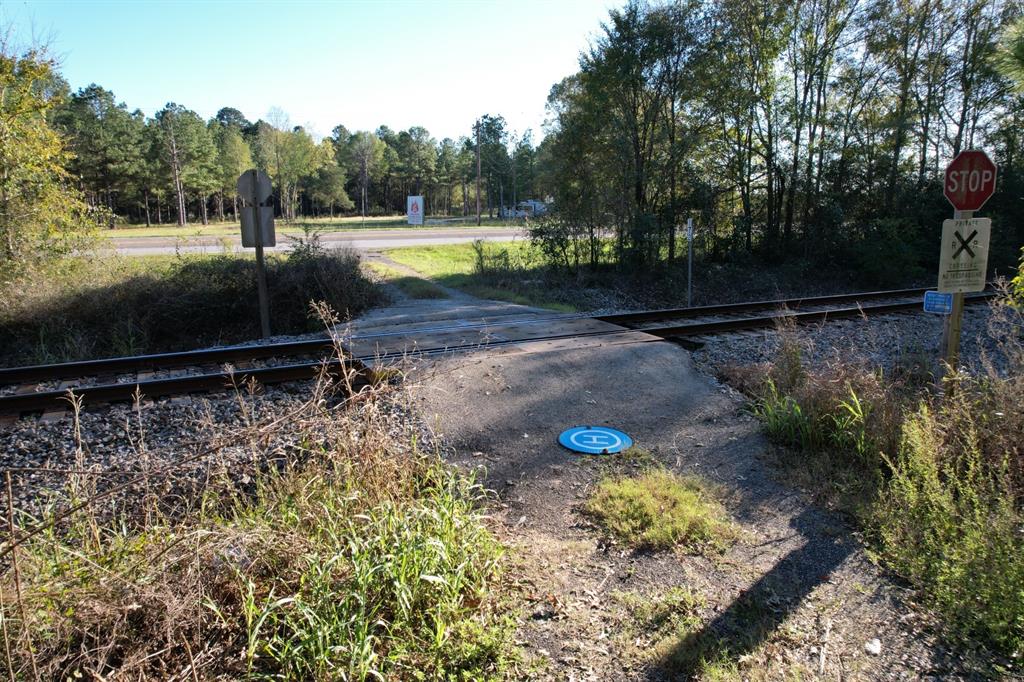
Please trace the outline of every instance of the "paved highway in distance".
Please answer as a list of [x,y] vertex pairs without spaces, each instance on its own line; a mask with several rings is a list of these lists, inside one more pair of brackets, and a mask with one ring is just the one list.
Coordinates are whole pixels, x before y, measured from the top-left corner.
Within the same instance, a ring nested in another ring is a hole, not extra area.
[[[365,251],[399,247],[467,243],[479,239],[493,241],[506,241],[526,237],[526,232],[521,228],[463,228],[422,229],[410,230],[367,229],[325,232],[320,234],[320,241],[326,248],[342,248],[347,247]],[[254,252],[254,249],[242,249],[239,237],[118,237],[108,239],[108,247],[120,254],[129,256],[170,255],[177,253],[204,253],[215,254],[224,253],[226,246],[234,252]],[[294,246],[295,238],[278,233],[276,247],[266,249],[273,252],[287,252]]]

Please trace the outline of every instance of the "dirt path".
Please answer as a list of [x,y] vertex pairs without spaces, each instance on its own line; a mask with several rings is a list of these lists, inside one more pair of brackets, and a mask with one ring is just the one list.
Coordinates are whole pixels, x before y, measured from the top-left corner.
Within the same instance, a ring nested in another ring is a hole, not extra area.
[[435,298],[419,299],[408,296],[396,286],[386,285],[393,301],[390,305],[374,309],[362,315],[347,325],[349,333],[365,334],[369,333],[402,331],[413,332],[419,328],[446,325],[454,326],[476,324],[484,322],[495,323],[540,317],[547,318],[559,315],[549,310],[502,301],[481,299],[452,288],[444,286],[409,267],[397,262],[378,252],[371,251],[362,254],[366,263],[379,263],[401,274],[426,280],[446,293],[448,298]]
[[[517,548],[513,573],[523,586],[524,607],[517,613],[526,661],[516,676],[560,680],[776,679],[963,679],[961,659],[935,639],[927,619],[904,603],[909,596],[867,559],[859,541],[842,518],[812,506],[801,492],[788,486],[771,462],[771,450],[736,394],[693,370],[687,351],[665,342],[541,352],[513,352],[440,360],[418,377],[417,401],[439,433],[456,446],[459,465],[486,468],[486,484],[499,492],[497,516],[507,539]],[[680,473],[699,475],[720,487],[725,505],[740,528],[740,540],[720,557],[634,552],[607,542],[579,515],[578,506],[603,474],[641,467],[637,457],[575,457],[556,444],[562,429],[581,424],[608,424],[629,432],[647,456]]]
[[[408,266],[393,260],[380,251],[367,251],[361,255],[364,263],[378,263],[402,275],[428,281],[446,294],[449,300],[464,303],[482,303],[482,301],[459,290],[445,286],[437,281],[428,277]],[[405,304],[415,300],[406,295],[401,289],[392,285],[386,285],[394,301]],[[436,299],[435,301],[444,301],[444,299]],[[422,301],[427,299],[417,299]]]

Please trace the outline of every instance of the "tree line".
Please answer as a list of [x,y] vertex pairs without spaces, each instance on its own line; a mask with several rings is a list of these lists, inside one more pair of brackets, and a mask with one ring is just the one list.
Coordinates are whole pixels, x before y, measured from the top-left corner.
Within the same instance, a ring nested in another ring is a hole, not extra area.
[[[236,108],[223,107],[208,121],[179,104],[169,103],[151,118],[118,102],[112,92],[94,84],[64,96],[52,115],[53,127],[65,136],[69,153],[68,170],[91,207],[103,207],[112,227],[116,217],[146,224],[175,221],[181,226],[192,220],[207,224],[212,214],[221,220],[237,214],[236,180],[241,172],[254,166],[266,171],[274,181],[276,209],[284,219],[357,211],[363,215],[404,212],[406,194],[424,194],[428,213],[465,216],[475,209],[476,139],[471,134],[458,140],[434,140],[425,128],[416,126],[397,133],[385,125],[371,131],[351,131],[339,124],[328,137],[318,139],[303,127],[291,125],[285,112],[273,108],[265,119],[251,122]],[[514,197],[531,198],[538,193],[534,149],[530,132],[516,139],[501,116],[484,116],[481,120],[482,202],[491,216],[499,205],[509,205]]]
[[906,275],[933,265],[940,222],[951,214],[941,192],[942,169],[961,149],[985,148],[1001,166],[996,192],[983,212],[993,218],[993,266],[1011,266],[1024,236],[1024,95],[1021,88],[1021,6],[1012,0],[679,0],[650,3],[633,0],[610,15],[579,61],[579,71],[551,87],[545,138],[535,145],[530,132],[515,136],[501,116],[482,116],[463,138],[436,140],[422,127],[352,131],[340,125],[323,139],[292,123],[280,109],[254,122],[228,106],[208,120],[173,102],[150,117],[117,101],[112,92],[94,84],[73,93],[45,54],[0,52],[0,219],[3,253],[18,252],[18,234],[66,238],[76,224],[203,222],[236,214],[235,181],[240,172],[255,165],[271,174],[280,216],[402,213],[407,194],[423,194],[431,214],[470,215],[476,211],[478,151],[481,206],[488,214],[526,198],[553,198],[555,219],[536,226],[533,235],[551,260],[573,269],[619,265],[644,273],[677,259],[687,218],[695,221],[698,251],[708,258],[833,262],[879,276]]
[[[570,268],[593,267],[604,261],[648,265],[676,258],[679,230],[688,217],[697,221],[700,244],[711,257],[799,258],[840,261],[868,270],[885,269],[903,274],[936,257],[941,220],[952,215],[940,189],[944,167],[961,149],[985,148],[1001,166],[998,191],[984,211],[994,219],[995,264],[1015,262],[1016,250],[1024,239],[1022,118],[1024,101],[1000,65],[1001,43],[1021,14],[1018,3],[992,0],[681,0],[657,5],[634,1],[612,12],[588,51],[580,55],[580,71],[553,86],[548,103],[552,124],[541,151],[546,162],[542,181],[555,197],[562,221],[537,235],[550,243],[548,251]],[[611,250],[601,235],[614,235]]]

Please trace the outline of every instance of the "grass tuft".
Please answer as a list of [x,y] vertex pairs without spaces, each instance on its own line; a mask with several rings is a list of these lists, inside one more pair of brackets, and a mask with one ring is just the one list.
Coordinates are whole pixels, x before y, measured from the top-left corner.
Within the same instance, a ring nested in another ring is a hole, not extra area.
[[636,548],[661,550],[676,547],[692,552],[722,551],[735,535],[723,508],[707,494],[707,485],[695,478],[679,476],[663,469],[655,469],[635,477],[612,477],[600,482],[583,509],[601,528],[614,537]]

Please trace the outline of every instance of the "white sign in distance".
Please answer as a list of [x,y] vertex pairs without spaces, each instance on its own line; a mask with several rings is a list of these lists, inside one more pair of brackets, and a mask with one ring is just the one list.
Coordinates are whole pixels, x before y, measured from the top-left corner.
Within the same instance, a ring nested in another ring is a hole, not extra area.
[[248,203],[254,203],[261,204],[266,202],[270,197],[272,193],[272,185],[269,176],[264,172],[257,170],[250,170],[242,173],[238,179],[236,187],[239,197]]
[[423,196],[407,196],[407,217],[409,225],[424,225],[424,207]]
[[987,261],[991,229],[991,220],[987,218],[972,218],[970,219],[950,219],[943,221],[938,284],[937,290],[941,293],[962,293],[982,291],[986,285]]

